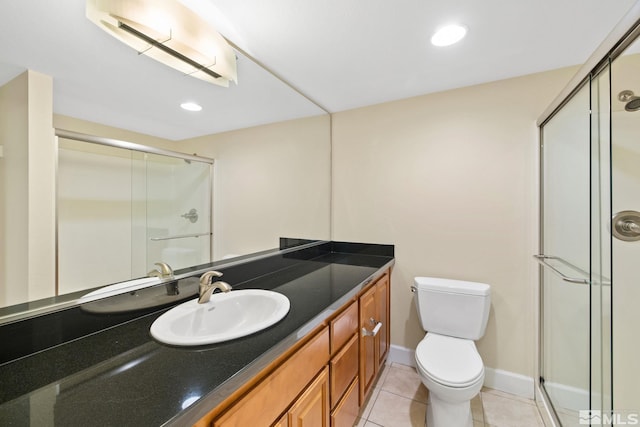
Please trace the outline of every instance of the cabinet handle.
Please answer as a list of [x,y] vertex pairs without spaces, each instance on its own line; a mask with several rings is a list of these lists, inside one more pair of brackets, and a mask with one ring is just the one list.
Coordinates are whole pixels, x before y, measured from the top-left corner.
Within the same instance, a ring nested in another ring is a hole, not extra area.
[[382,326],[382,322],[377,322],[377,323],[373,329],[372,331],[368,331],[366,328],[362,328],[362,336],[372,336],[372,337],[377,335]]

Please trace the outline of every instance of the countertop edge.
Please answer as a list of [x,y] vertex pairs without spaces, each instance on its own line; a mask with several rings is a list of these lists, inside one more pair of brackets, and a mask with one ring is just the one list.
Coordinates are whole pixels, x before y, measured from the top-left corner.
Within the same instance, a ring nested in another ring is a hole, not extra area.
[[176,426],[193,425],[204,417],[247,382],[256,376],[266,367],[296,344],[305,338],[340,308],[357,295],[364,288],[385,274],[395,263],[395,259],[391,259],[363,281],[356,285],[351,290],[326,308],[318,315],[283,339],[221,385],[212,390],[192,405],[188,407],[166,422],[161,426]]

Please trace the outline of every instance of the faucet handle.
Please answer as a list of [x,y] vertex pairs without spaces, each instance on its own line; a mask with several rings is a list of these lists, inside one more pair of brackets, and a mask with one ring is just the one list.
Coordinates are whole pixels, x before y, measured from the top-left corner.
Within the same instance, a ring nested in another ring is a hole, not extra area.
[[218,278],[223,276],[223,273],[216,271],[212,270],[204,273],[200,278],[200,284],[201,286],[205,286],[211,284],[213,280],[212,279],[213,277]]
[[221,281],[212,281],[212,277],[220,278],[223,274],[217,271],[208,271],[203,274],[200,279],[199,290],[198,304],[203,304],[209,302],[210,299],[213,292],[217,289],[225,293],[231,291],[232,287],[228,283]]
[[173,271],[171,267],[166,263],[162,262],[155,263],[155,265],[159,267],[160,267],[160,272],[165,276],[173,276]]
[[159,270],[155,269],[149,272],[147,276],[153,277],[157,277],[161,279],[174,279],[174,274],[172,269],[167,263],[159,262],[154,264],[159,267]]

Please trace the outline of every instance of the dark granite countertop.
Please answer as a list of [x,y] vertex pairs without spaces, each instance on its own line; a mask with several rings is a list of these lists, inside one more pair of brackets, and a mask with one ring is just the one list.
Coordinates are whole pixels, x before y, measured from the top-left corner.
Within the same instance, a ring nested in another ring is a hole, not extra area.
[[[276,255],[221,270],[235,289],[270,289],[286,295],[291,303],[291,310],[284,319],[270,328],[246,337],[223,343],[197,347],[172,347],[157,342],[149,336],[149,327],[167,308],[126,318],[117,316],[106,322],[102,329],[57,345],[28,354],[0,365],[0,426],[15,426],[49,425],[54,426],[130,426],[190,425],[198,420],[264,367],[302,338],[393,264],[393,247],[388,245],[366,245],[329,242],[309,250]],[[8,346],[7,337],[20,332],[22,326],[37,329],[26,320],[0,334],[3,346]],[[67,315],[91,318],[98,315],[75,308]]]

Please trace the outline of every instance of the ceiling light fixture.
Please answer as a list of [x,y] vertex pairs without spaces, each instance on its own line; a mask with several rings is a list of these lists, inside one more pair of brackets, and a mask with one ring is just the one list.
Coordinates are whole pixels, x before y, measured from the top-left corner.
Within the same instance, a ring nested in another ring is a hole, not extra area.
[[182,109],[194,112],[201,111],[203,107],[196,103],[192,102],[184,102],[180,106]]
[[176,0],[86,0],[86,14],[89,19],[104,30],[137,51],[186,74],[227,88],[231,80],[237,83],[237,69],[235,53],[226,40],[208,23]]
[[465,26],[453,24],[442,27],[433,35],[431,39],[431,43],[436,46],[448,46],[454,44],[458,42],[463,38],[464,38],[467,32],[467,28]]

